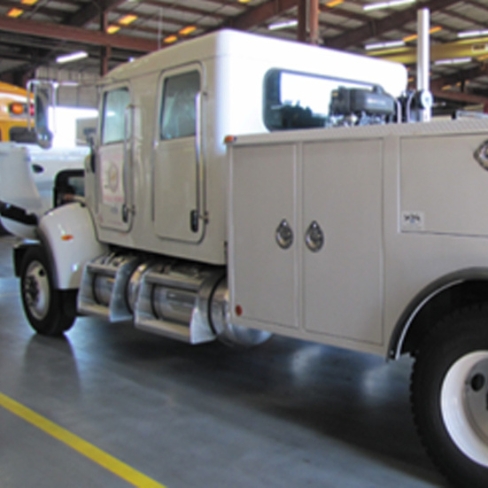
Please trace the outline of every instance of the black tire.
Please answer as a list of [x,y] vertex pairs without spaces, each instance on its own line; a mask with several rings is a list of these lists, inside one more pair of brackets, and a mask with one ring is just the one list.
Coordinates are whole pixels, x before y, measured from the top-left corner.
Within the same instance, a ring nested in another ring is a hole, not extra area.
[[488,306],[484,305],[460,310],[439,323],[420,346],[413,369],[411,384],[411,397],[414,419],[421,438],[430,457],[453,485],[465,488],[486,488],[488,484]]
[[26,251],[21,264],[21,280],[20,284],[22,301],[25,313],[32,328],[39,334],[50,336],[59,336],[69,329],[73,324],[76,317],[76,292],[71,291],[65,292],[54,288],[51,270],[45,251],[39,246],[33,246]]

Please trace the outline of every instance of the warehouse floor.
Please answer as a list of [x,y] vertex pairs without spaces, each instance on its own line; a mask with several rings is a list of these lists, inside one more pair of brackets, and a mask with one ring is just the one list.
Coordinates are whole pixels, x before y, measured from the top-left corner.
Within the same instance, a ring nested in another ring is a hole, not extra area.
[[80,318],[62,340],[35,336],[24,318],[18,292],[18,280],[13,277],[10,251],[14,238],[0,237],[0,488],[17,488],[163,486],[170,488],[297,488],[440,487],[445,483],[425,455],[411,421],[408,392],[411,363],[408,359],[387,365],[382,358],[276,337],[252,351],[233,350],[217,343],[194,347],[134,330],[128,323],[110,324],[91,318]]

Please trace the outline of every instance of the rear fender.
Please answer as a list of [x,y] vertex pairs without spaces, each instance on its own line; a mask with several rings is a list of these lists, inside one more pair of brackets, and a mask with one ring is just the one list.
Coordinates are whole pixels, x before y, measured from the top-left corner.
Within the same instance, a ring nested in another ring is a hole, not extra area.
[[389,359],[397,359],[403,354],[407,353],[414,354],[422,341],[433,327],[443,318],[457,310],[469,305],[486,303],[488,295],[488,268],[470,268],[451,273],[440,278],[427,286],[416,295],[407,306],[397,322],[390,339],[388,355]]

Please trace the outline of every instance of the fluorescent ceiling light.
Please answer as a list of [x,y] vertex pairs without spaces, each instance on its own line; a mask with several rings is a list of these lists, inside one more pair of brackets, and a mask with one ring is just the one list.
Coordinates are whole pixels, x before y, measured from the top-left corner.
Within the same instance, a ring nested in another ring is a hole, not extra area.
[[343,3],[345,1],[343,0],[331,0],[325,4],[326,7],[333,8]]
[[197,27],[193,25],[189,25],[181,29],[179,32],[180,35],[188,35],[196,31]]
[[372,10],[387,8],[394,7],[415,2],[417,0],[391,0],[383,2],[370,4],[368,4],[363,6],[363,10],[367,11]]
[[474,31],[470,31],[462,32],[457,33],[457,37],[461,38],[476,37],[480,37],[488,35],[488,30],[478,30]]
[[433,63],[436,65],[446,65],[459,64],[466,63],[470,62],[473,59],[469,57],[464,57],[466,58],[458,58],[444,59],[438,60]]
[[119,24],[127,26],[128,25],[135,21],[138,17],[137,15],[131,14],[127,14],[118,21]]
[[34,5],[39,0],[21,0],[21,3],[27,5]]
[[119,31],[121,27],[118,25],[112,24],[114,25],[109,25],[107,28],[107,33],[109,34],[113,34]]
[[275,23],[268,25],[268,29],[271,30],[277,30],[295,26],[298,25],[298,20],[291,20],[287,21]]
[[395,41],[391,41],[387,42],[377,43],[366,45],[364,46],[366,50],[386,49],[391,48],[397,47],[401,47],[405,45],[405,42],[402,40],[399,40]]
[[16,8],[12,8],[8,11],[7,16],[13,18],[17,18],[21,16],[23,14],[24,10]]
[[178,39],[179,38],[175,35],[170,35],[164,39],[164,43],[169,44],[176,42]]
[[88,53],[84,51],[77,51],[79,52],[74,52],[70,54],[59,56],[56,58],[56,62],[59,63],[66,63],[82,59],[88,57]]

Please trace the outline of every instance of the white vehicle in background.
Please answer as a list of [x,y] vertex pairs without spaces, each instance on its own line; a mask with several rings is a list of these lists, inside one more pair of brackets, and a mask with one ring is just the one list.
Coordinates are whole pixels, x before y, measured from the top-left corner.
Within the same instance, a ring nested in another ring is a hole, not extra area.
[[32,222],[52,208],[60,204],[64,193],[82,196],[84,192],[84,160],[89,153],[89,148],[81,147],[68,149],[62,148],[43,149],[34,144],[0,143],[0,207],[1,223],[4,229],[14,235],[25,238],[35,238],[37,234]]
[[416,358],[412,381],[413,410],[418,429],[431,457],[454,484],[474,488],[488,487],[488,216],[488,120],[406,123],[420,118],[422,96],[402,96],[408,79],[402,65],[301,44],[231,31],[221,31],[156,52],[115,70],[102,80],[98,142],[85,166],[85,202],[60,206],[41,217],[35,231],[39,241],[23,243],[14,249],[15,270],[20,279],[24,310],[31,325],[39,334],[60,335],[71,327],[78,312],[114,321],[132,320],[136,328],[194,344],[219,339],[229,344],[256,345],[276,334],[382,355],[392,360],[408,353]]
[[0,207],[1,223],[4,229],[15,235],[26,238],[35,237],[35,228],[30,224],[51,208],[60,204],[64,194],[74,194],[81,197],[84,192],[83,176],[84,160],[90,151],[88,146],[75,146],[74,141],[72,147],[52,147],[53,134],[47,129],[48,106],[52,87],[51,82],[31,82],[32,90],[26,91],[35,101],[35,109],[27,126],[16,142],[0,142]]

